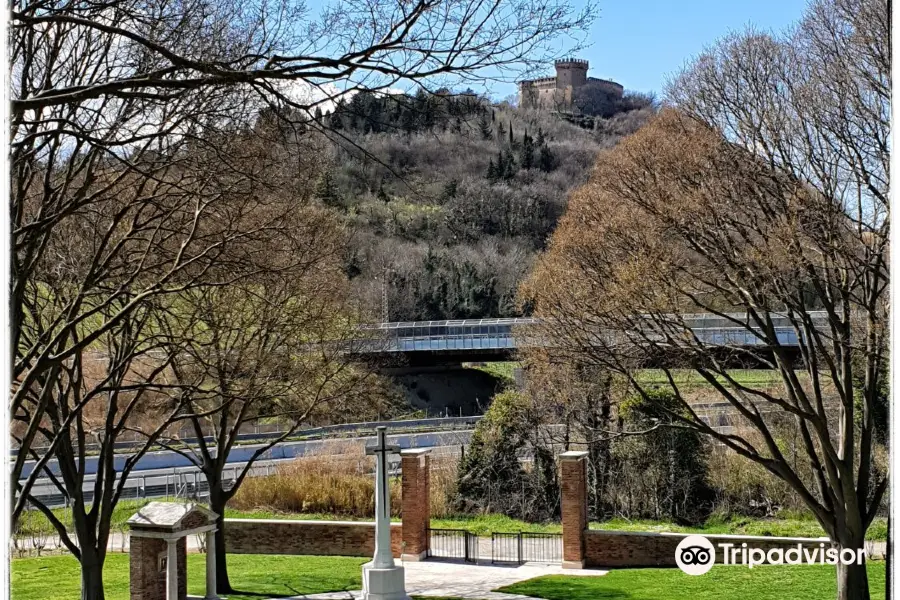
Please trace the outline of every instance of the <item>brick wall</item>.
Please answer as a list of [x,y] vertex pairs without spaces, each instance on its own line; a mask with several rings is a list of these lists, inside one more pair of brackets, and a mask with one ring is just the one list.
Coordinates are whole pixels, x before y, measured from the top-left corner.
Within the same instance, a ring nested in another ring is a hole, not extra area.
[[[570,452],[559,454],[561,475],[561,503],[563,539],[563,568],[601,567],[661,567],[676,566],[675,557],[676,546],[689,534],[639,532],[593,531],[587,529],[586,452]],[[724,563],[723,551],[717,544],[731,543],[740,552],[743,543],[747,543],[748,548],[757,548],[766,552],[772,548],[795,549],[799,543],[806,548],[830,547],[830,542],[825,538],[798,538],[707,535],[716,550],[716,563]]]
[[[374,555],[375,533],[374,522],[310,521],[287,520],[225,519],[225,536],[226,552],[238,554],[338,555],[349,556],[370,556]],[[391,524],[391,544],[393,555],[399,558],[402,548],[402,525]]]
[[[131,536],[130,541],[130,600],[166,600],[166,569],[160,569],[159,559],[167,555],[167,541],[162,539]],[[186,588],[186,538],[181,538],[176,544],[179,567],[178,575],[179,600],[185,600],[187,595]]]
[[[687,534],[636,532],[602,531],[587,530],[585,534],[585,567],[675,567],[675,548]],[[738,549],[745,541],[750,548],[759,548],[765,551],[774,548],[794,548],[799,543],[810,548],[819,548],[824,541],[826,548],[831,544],[825,539],[714,535],[706,535],[716,549],[716,564],[723,564],[723,556],[718,544],[723,543],[733,543]]]
[[[370,556],[374,555],[375,533],[374,522],[225,519],[225,544],[227,553],[248,554],[340,555],[347,556]],[[430,470],[428,449],[412,449],[401,452],[402,486],[402,524],[391,524],[391,546],[393,555],[408,560],[424,558],[428,548],[427,531],[430,519]]]

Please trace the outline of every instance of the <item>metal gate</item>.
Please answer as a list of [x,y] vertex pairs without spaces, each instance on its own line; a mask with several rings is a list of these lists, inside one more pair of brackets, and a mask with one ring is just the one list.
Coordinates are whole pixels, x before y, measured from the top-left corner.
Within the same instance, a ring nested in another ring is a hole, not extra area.
[[428,529],[429,542],[427,553],[427,557],[461,559],[467,562],[476,563],[478,558],[478,536],[465,530],[451,529]]
[[495,533],[491,533],[492,563],[503,564],[522,564],[527,562],[562,563],[562,534],[529,532],[509,533]]

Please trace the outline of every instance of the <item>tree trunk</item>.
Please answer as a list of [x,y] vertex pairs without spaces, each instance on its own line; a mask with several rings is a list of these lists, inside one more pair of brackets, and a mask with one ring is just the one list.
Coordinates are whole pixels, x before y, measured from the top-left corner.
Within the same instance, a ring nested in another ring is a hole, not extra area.
[[81,565],[81,586],[82,590],[81,597],[82,600],[105,600],[105,598],[102,575],[103,575],[103,561],[95,550],[91,548],[82,548]]
[[844,565],[839,563],[837,566],[837,600],[870,600],[868,580],[866,568],[865,564],[859,565],[855,564],[849,565]]
[[891,519],[889,515],[887,519],[887,538],[885,550],[885,598],[891,598],[891,592],[892,582],[891,575],[892,553],[892,548],[893,542],[891,532]]
[[221,482],[210,484],[209,503],[210,510],[217,514],[215,538],[215,549],[207,548],[207,552],[215,552],[216,570],[216,585],[218,593],[229,593],[233,592],[228,575],[226,558],[225,535],[224,529],[225,525],[225,506],[227,501],[221,488]]
[[[588,444],[588,457],[589,467],[588,474],[590,518],[601,520],[608,515],[609,502],[607,496],[607,487],[611,469],[611,441],[606,435],[601,435],[598,439]],[[590,437],[595,437],[597,431],[607,431],[610,427],[610,404],[605,395],[600,400],[599,411],[588,411],[586,427],[586,434]]]

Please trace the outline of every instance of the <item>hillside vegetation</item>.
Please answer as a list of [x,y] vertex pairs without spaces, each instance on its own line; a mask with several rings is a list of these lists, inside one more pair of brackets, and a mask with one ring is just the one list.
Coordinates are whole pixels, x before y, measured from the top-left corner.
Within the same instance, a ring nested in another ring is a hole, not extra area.
[[493,104],[472,94],[422,94],[386,97],[360,93],[328,115],[319,116],[339,140],[315,192],[319,200],[340,210],[353,236],[344,264],[362,305],[376,321],[381,318],[383,277],[387,276],[389,320],[423,320],[518,316],[515,300],[516,288],[564,211],[568,192],[585,182],[597,153],[638,128],[654,110],[650,98],[627,95],[610,118],[580,119],[578,125],[552,114],[517,110],[506,104]]

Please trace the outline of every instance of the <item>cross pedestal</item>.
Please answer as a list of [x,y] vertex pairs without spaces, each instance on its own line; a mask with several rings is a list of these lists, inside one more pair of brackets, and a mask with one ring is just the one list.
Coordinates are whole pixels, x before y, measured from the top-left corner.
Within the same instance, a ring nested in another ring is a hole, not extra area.
[[377,442],[375,446],[366,448],[366,454],[376,456],[375,491],[375,509],[376,513],[375,532],[375,553],[372,561],[363,565],[362,579],[363,583],[363,600],[410,600],[405,590],[405,579],[404,568],[395,565],[391,550],[390,529],[390,498],[388,484],[387,454],[399,452],[399,447],[386,445],[386,426],[378,426],[377,431]]

